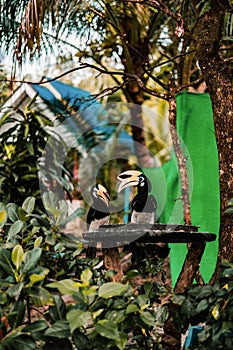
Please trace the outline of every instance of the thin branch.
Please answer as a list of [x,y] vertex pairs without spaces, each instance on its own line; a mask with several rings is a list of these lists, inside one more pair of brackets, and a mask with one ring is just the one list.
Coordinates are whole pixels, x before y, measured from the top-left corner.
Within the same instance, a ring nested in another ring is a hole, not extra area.
[[145,66],[143,66],[144,71],[148,76],[149,77],[162,87],[164,90],[169,91],[169,89],[168,85],[165,84],[153,75],[146,69],[145,70]]
[[166,64],[171,62],[177,59],[178,58],[188,55],[194,52],[195,52],[195,50],[191,50],[191,51],[179,54],[171,58],[170,58],[167,60],[153,66],[151,66],[147,69],[149,70],[152,70]]

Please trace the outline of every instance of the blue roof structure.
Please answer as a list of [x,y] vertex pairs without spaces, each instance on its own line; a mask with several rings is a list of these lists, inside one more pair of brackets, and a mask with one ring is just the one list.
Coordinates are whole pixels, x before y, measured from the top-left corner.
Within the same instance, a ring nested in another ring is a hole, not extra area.
[[[47,77],[47,82],[41,85],[33,84],[31,85],[33,88],[59,118],[62,121],[66,120],[66,124],[77,136],[77,141],[83,145],[87,150],[112,137],[116,131],[118,126],[114,121],[113,117],[110,116],[102,104],[92,95],[87,91],[59,81],[52,81]],[[119,138],[119,144],[128,148],[134,153],[133,139],[123,128],[116,137]]]

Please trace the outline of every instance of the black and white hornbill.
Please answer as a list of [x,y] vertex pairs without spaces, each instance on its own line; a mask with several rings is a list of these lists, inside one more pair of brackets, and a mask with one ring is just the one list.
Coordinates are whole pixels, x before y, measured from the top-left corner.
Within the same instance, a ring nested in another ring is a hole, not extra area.
[[[93,202],[87,214],[86,221],[87,230],[90,231],[97,231],[100,225],[109,224],[110,214],[109,205],[110,197],[106,188],[100,184],[96,184],[92,186],[91,190],[91,194]],[[96,248],[93,246],[89,246],[87,250],[87,252],[86,256],[90,258],[94,258],[96,253]]]
[[154,196],[148,193],[151,191],[151,184],[149,180],[141,171],[133,170],[128,170],[118,175],[117,179],[121,181],[120,185],[118,188],[118,193],[125,188],[131,186],[137,187],[137,194],[133,199],[131,205],[132,209],[130,222],[134,223],[146,223],[155,224],[155,213],[157,206],[156,200]]
[[[137,193],[133,199],[131,205],[131,216],[130,223],[140,223],[155,224],[156,220],[155,212],[157,208],[157,203],[154,195],[150,194],[151,190],[151,183],[149,179],[140,171],[136,170],[128,170],[118,175],[117,179],[121,182],[118,188],[118,192],[129,186],[137,187]],[[151,249],[154,248],[159,258],[165,258],[169,253],[169,249],[167,244],[161,243],[146,246]]]

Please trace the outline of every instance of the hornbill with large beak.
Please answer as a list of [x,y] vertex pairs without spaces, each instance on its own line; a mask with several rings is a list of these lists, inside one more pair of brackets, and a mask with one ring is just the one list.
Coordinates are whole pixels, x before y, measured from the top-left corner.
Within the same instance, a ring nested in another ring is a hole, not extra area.
[[131,186],[137,187],[138,191],[136,195],[133,199],[131,205],[132,209],[130,222],[134,223],[149,223],[154,224],[155,220],[155,213],[157,206],[155,197],[152,194],[148,195],[151,190],[151,184],[149,180],[141,171],[133,170],[128,170],[118,175],[117,179],[121,181],[120,185],[118,188],[118,193],[125,188]]
[[[151,183],[147,177],[140,171],[136,170],[128,170],[118,175],[117,179],[121,182],[118,188],[118,192],[129,186],[137,187],[137,193],[133,199],[131,205],[131,216],[130,223],[141,223],[154,224],[156,221],[155,216],[155,212],[157,207],[157,203],[154,195],[150,194],[151,188]],[[155,249],[159,258],[165,258],[169,253],[169,249],[167,244],[162,243],[158,243],[153,245]],[[152,245],[148,245],[148,249],[150,247],[152,250]]]
[[[110,216],[110,212],[109,205],[110,197],[106,188],[100,184],[96,184],[92,186],[91,190],[91,194],[93,202],[88,212],[86,219],[87,230],[90,231],[97,231],[100,225],[109,224]],[[86,256],[90,258],[94,258],[96,254],[96,248],[92,246],[88,246],[87,252]]]

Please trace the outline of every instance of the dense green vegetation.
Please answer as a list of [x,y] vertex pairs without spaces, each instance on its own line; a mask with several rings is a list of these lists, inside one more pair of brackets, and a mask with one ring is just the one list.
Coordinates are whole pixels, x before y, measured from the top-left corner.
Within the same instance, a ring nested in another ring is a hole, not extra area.
[[[86,259],[82,242],[70,240],[61,230],[68,221],[85,214],[83,209],[78,209],[68,217],[68,205],[64,199],[59,200],[53,192],[44,192],[41,199],[34,186],[38,181],[38,168],[33,169],[33,181],[26,176],[30,168],[29,155],[33,155],[33,164],[38,166],[35,157],[40,155],[41,142],[33,143],[31,152],[29,141],[27,150],[21,152],[14,169],[15,175],[19,170],[21,178],[28,180],[24,191],[19,191],[17,200],[12,203],[10,194],[14,192],[13,179],[4,179],[1,186],[9,185],[8,191],[2,190],[2,201],[0,205],[0,225],[1,229],[0,242],[0,330],[0,350],[31,350],[35,349],[54,350],[64,349],[97,350],[104,346],[108,349],[164,349],[164,326],[172,319],[179,333],[185,332],[190,325],[205,324],[203,331],[199,334],[198,343],[191,349],[231,349],[233,325],[232,310],[233,286],[233,265],[228,262],[223,262],[221,279],[213,286],[192,286],[184,295],[176,295],[165,288],[166,277],[162,268],[162,260],[154,258],[141,263],[139,271],[129,269],[121,283],[111,282],[115,271],[107,271],[99,265],[100,257],[93,260]],[[13,138],[6,132],[1,137],[8,141],[2,143],[2,148],[6,148],[0,166],[3,175],[11,163],[7,162],[8,148],[20,152],[22,146],[15,147],[15,139],[20,141],[25,131],[25,119],[21,119],[17,122],[20,127],[14,129]],[[32,121],[29,125],[28,138],[35,122],[39,120],[34,111],[28,111],[27,118]],[[143,276],[142,282],[135,282],[134,276]],[[45,134],[37,134],[43,139]],[[42,122],[39,127],[44,127]],[[32,192],[31,196],[25,195]]]

